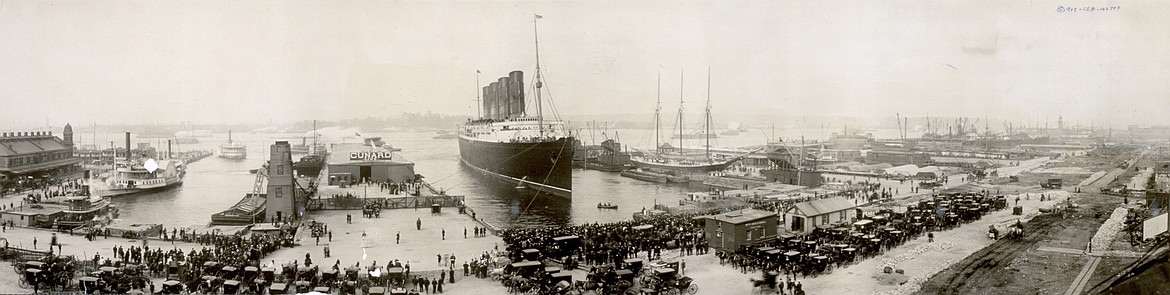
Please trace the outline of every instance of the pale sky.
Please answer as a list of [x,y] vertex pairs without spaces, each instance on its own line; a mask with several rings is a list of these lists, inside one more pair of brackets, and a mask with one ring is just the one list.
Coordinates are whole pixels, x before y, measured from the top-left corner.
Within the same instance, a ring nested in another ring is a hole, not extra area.
[[[1022,122],[1061,115],[1070,120],[1149,125],[1170,123],[1170,1],[1002,1],[368,1],[0,1],[0,124],[40,124],[46,120],[78,124],[126,122],[176,123],[181,120],[209,123],[291,121],[391,115],[405,111],[474,116],[477,69],[483,85],[515,69],[534,77],[533,14],[540,14],[541,65],[558,111],[563,115],[653,112],[657,74],[661,70],[663,109],[672,113],[678,106],[681,71],[685,71],[683,94],[688,112],[699,112],[706,97],[706,70],[711,66],[713,109],[728,122],[739,112],[774,113],[779,124],[803,116],[988,116]],[[1058,7],[1086,7],[1120,6],[1117,11],[1058,11]]]

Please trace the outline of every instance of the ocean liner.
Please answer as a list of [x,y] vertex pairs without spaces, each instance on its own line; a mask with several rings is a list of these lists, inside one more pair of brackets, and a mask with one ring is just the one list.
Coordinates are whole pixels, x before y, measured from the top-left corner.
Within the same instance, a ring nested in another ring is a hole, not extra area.
[[542,79],[539,60],[539,44],[537,40],[535,79],[533,83],[536,94],[536,116],[531,116],[526,111],[526,104],[524,76],[522,71],[514,71],[482,88],[481,118],[469,121],[462,126],[459,139],[461,161],[481,173],[516,185],[565,198],[572,198],[572,161],[574,149],[573,140],[562,121],[543,118],[541,102]]

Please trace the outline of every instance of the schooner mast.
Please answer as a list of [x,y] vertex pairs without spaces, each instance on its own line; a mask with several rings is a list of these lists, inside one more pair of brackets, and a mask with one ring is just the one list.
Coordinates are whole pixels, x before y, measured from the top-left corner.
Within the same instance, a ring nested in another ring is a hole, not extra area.
[[661,71],[658,72],[657,92],[657,96],[655,114],[655,146],[657,153],[661,154],[661,146],[659,141],[661,138],[660,132],[661,122],[660,118],[661,104],[661,98],[660,94],[661,90]]
[[685,81],[685,69],[680,74],[680,104],[678,110],[678,116],[679,140],[680,142],[677,150],[681,155],[683,151],[683,142],[684,138],[683,127],[683,85]]

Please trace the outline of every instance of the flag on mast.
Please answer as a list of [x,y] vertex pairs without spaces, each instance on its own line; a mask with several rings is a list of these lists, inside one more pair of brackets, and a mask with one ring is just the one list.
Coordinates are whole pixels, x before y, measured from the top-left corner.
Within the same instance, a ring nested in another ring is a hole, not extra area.
[[542,19],[542,16],[537,14],[535,14],[535,19]]

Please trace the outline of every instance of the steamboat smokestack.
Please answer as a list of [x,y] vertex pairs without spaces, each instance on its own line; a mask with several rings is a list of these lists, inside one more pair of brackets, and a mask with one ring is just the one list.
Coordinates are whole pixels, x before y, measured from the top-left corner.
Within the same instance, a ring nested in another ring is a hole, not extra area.
[[125,132],[125,136],[126,156],[126,160],[129,161],[131,160],[131,149],[130,132]]

